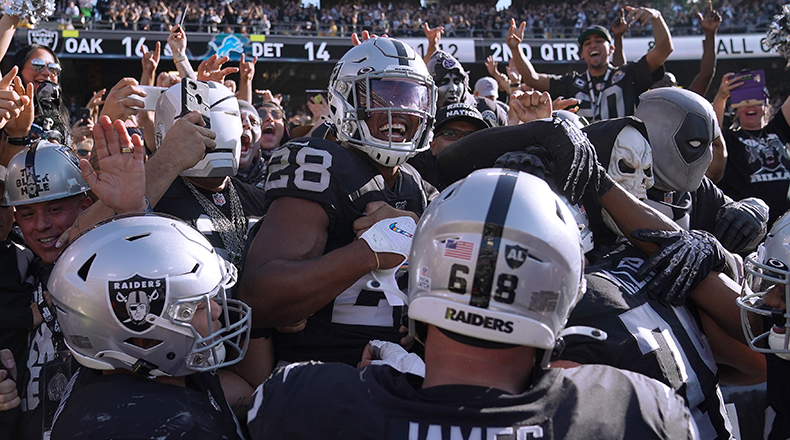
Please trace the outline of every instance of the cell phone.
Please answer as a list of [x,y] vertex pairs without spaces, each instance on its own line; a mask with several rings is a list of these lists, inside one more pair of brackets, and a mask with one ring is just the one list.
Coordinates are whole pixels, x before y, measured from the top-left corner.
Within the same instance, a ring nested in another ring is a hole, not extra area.
[[211,128],[210,111],[209,86],[204,82],[199,81],[189,78],[184,78],[181,83],[182,97],[181,95],[182,109],[180,116],[184,116],[192,111],[196,111],[200,112],[205,123],[206,128]]
[[328,91],[324,89],[309,89],[305,91],[306,97],[307,102],[313,102],[317,104],[322,104],[328,102]]
[[730,91],[731,98],[731,103],[736,103],[751,102],[756,103],[759,101],[764,101],[767,97],[765,72],[762,70],[743,70],[734,76],[738,77],[737,81],[744,84]]
[[91,117],[90,109],[89,109],[85,107],[80,107],[77,111],[75,116],[77,121],[83,121],[78,125],[82,126],[86,126],[88,123]]

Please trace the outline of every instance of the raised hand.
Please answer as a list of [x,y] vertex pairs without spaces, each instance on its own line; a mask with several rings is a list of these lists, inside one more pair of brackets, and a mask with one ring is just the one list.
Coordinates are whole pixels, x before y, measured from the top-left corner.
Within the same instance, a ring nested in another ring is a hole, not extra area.
[[[22,81],[19,77],[13,77],[10,87],[13,91],[15,95],[19,97],[20,103],[24,102],[25,104],[15,116],[6,120],[4,129],[9,137],[23,137],[27,135],[33,123],[35,114],[34,109],[34,85],[32,82],[27,84],[27,87],[23,86]],[[12,71],[17,71],[15,66]],[[10,75],[10,71],[6,76]]]
[[141,138],[135,134],[130,139],[123,121],[117,120],[113,123],[108,116],[102,116],[93,128],[94,142],[94,150],[98,163],[98,169],[94,169],[90,162],[86,159],[80,159],[80,168],[83,176],[94,194],[107,206],[117,213],[140,212],[144,211],[146,207],[144,200],[145,192],[145,172],[144,161],[145,151]]
[[616,19],[612,22],[611,27],[613,37],[617,38],[625,34],[629,28],[629,24],[626,20],[625,15],[625,10],[622,8],[620,8],[619,13]]
[[529,122],[538,119],[550,118],[552,113],[552,101],[549,92],[525,91],[517,90],[511,94],[510,106],[512,110],[521,122]]
[[101,111],[101,116],[107,116],[112,120],[126,120],[137,114],[139,109],[145,106],[144,102],[132,96],[135,95],[142,97],[147,96],[146,92],[142,89],[134,78],[122,78],[110,91],[105,99],[105,103]]
[[709,0],[707,9],[704,16],[698,12],[697,17],[700,23],[701,28],[706,35],[710,35],[715,34],[722,21],[722,18],[719,12],[713,9],[711,0]]
[[228,67],[222,68],[223,64],[229,61],[229,57],[225,56],[220,58],[215,54],[200,63],[197,72],[197,80],[206,81],[213,81],[222,83],[227,75],[238,72],[240,68],[234,67]]
[[252,61],[245,61],[245,56],[242,52],[239,66],[240,84],[245,81],[248,81],[251,85],[255,72],[255,65],[258,59],[256,56]]
[[510,26],[505,40],[507,45],[511,50],[511,51],[518,47],[522,43],[524,35],[524,31],[526,26],[526,22],[522,21],[520,25],[516,26],[515,19],[511,18]]
[[21,88],[21,80],[16,75],[18,69],[15,65],[0,81],[0,128],[4,127],[11,119],[17,118],[32,101],[31,97],[24,93],[20,95],[18,92],[24,90],[14,86],[16,80]]

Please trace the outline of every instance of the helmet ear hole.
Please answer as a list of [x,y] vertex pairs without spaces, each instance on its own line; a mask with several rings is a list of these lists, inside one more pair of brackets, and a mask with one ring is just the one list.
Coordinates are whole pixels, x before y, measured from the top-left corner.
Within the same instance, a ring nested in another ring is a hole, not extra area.
[[77,272],[78,276],[84,281],[87,281],[89,271],[96,257],[96,254],[93,254],[80,268]]

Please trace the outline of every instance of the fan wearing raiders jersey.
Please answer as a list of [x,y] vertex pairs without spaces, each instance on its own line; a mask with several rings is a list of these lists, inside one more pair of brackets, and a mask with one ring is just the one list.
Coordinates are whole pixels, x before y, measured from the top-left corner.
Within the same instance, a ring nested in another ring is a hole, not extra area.
[[522,76],[522,81],[537,90],[549,92],[556,97],[576,98],[579,102],[578,115],[592,121],[633,115],[641,93],[649,89],[651,85],[662,78],[664,74],[663,64],[673,50],[671,36],[660,12],[654,9],[627,7],[627,21],[638,22],[642,25],[652,24],[653,36],[655,44],[645,55],[636,62],[615,67],[608,61],[614,50],[610,33],[605,27],[593,26],[581,33],[578,39],[580,56],[588,68],[582,72],[571,72],[560,76],[538,73],[519,47],[523,39],[525,21],[516,27],[515,20],[511,20],[511,25],[505,41],[514,55],[514,62]]
[[[425,378],[404,374],[386,365],[369,365],[360,370],[345,365],[305,363],[285,366],[256,390],[247,423],[253,439],[353,438],[358,439],[439,439],[456,438],[509,439],[656,438],[675,439],[696,438],[696,429],[682,400],[666,386],[644,376],[603,366],[543,370],[559,339],[568,334],[584,334],[599,340],[606,336],[593,328],[565,328],[566,318],[584,290],[582,244],[575,219],[563,201],[540,178],[508,169],[481,169],[447,188],[427,209],[415,231],[410,257],[409,292],[404,298],[420,339],[425,341]],[[315,399],[316,394],[330,399]]]
[[602,364],[637,372],[658,380],[674,389],[687,401],[702,438],[730,438],[731,425],[726,413],[718,384],[718,371],[710,343],[701,328],[700,319],[693,302],[687,302],[685,306],[671,307],[661,304],[658,299],[652,299],[643,288],[650,279],[643,280],[636,274],[648,256],[629,244],[623,244],[608,254],[594,260],[585,270],[587,290],[569,317],[568,326],[591,325],[603,330],[609,335],[605,341],[591,342],[585,338],[570,336],[565,339],[566,346],[559,358],[583,364]]
[[266,215],[249,249],[238,295],[253,307],[256,328],[278,327],[279,332],[275,337],[275,348],[280,361],[314,360],[337,361],[357,365],[368,340],[375,338],[400,343],[401,301],[385,295],[380,287],[404,261],[412,228],[428,202],[428,189],[415,169],[404,161],[429,145],[435,112],[436,89],[423,60],[412,48],[395,39],[371,38],[349,50],[336,65],[329,81],[330,122],[337,142],[315,138],[295,138],[272,154],[266,184]]

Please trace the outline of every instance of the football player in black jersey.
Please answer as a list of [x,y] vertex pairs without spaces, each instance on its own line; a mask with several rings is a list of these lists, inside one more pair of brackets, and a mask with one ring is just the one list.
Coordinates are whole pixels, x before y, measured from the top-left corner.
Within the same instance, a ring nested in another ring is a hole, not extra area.
[[250,309],[240,301],[229,299],[226,292],[236,279],[235,267],[218,255],[205,237],[189,225],[173,217],[150,214],[132,214],[112,218],[88,230],[65,248],[50,277],[49,286],[66,346],[82,366],[69,381],[64,377],[59,384],[63,395],[53,422],[51,439],[71,439],[81,436],[97,438],[139,438],[242,439],[241,429],[228,403],[228,388],[223,389],[217,369],[238,362],[244,354],[249,334]]
[[[281,327],[274,337],[277,356],[280,361],[310,360],[339,361],[354,365],[360,361],[362,350],[371,338],[399,342],[404,335],[400,331],[402,302],[384,295],[375,274],[400,267],[408,248],[389,247],[369,236],[356,239],[372,226],[381,233],[396,234],[410,221],[415,222],[427,205],[430,188],[405,160],[429,145],[435,111],[436,89],[423,61],[412,48],[395,39],[379,37],[369,39],[349,50],[334,67],[328,87],[332,132],[338,142],[316,138],[295,138],[271,155],[266,185],[266,214],[259,231],[252,242],[240,282],[239,297],[253,307],[255,327]],[[400,220],[383,222],[387,218]]]
[[257,389],[247,422],[253,439],[418,439],[477,438],[482,439],[697,438],[695,426],[681,398],[664,385],[645,376],[600,365],[587,365],[571,369],[544,369],[561,336],[582,333],[598,339],[606,335],[593,328],[564,328],[568,314],[584,291],[582,246],[576,221],[564,203],[540,178],[513,170],[483,169],[448,187],[427,209],[415,232],[410,257],[408,312],[425,344],[425,378],[399,372],[387,365],[371,365],[359,370],[345,365],[304,363],[285,366]]
[[663,64],[673,50],[673,46],[669,30],[659,11],[645,7],[633,8],[629,6],[626,19],[630,22],[638,22],[642,25],[652,24],[653,36],[655,44],[640,60],[617,67],[612,66],[609,59],[614,50],[610,33],[605,27],[593,26],[581,33],[578,39],[580,56],[588,68],[583,72],[571,72],[561,76],[538,73],[519,47],[522,41],[526,22],[522,22],[519,27],[512,19],[506,42],[514,56],[513,58],[524,83],[537,90],[550,92],[554,96],[578,99],[579,105],[578,114],[592,121],[633,115],[641,93],[649,89],[651,85],[662,78],[664,74]]

